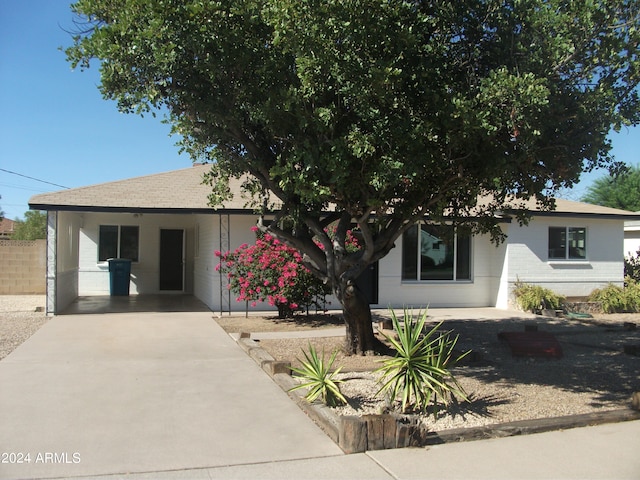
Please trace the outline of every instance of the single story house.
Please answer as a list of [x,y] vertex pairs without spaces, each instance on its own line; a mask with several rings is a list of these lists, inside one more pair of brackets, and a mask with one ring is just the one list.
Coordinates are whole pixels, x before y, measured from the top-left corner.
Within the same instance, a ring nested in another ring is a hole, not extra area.
[[[48,215],[47,262],[47,313],[62,313],[78,296],[110,295],[108,258],[128,258],[132,260],[130,294],[192,294],[216,312],[243,311],[246,306],[235,301],[235,296],[226,289],[226,280],[216,269],[218,259],[213,252],[231,250],[244,243],[252,243],[255,238],[251,228],[258,220],[252,210],[245,208],[246,200],[239,195],[216,211],[207,205],[208,187],[200,181],[208,166],[196,165],[186,169],[32,196],[29,208],[46,211]],[[559,199],[553,212],[532,211],[531,223],[522,227],[505,217],[503,225],[508,240],[496,248],[486,236],[456,237],[442,235],[442,227],[424,223],[409,230],[392,251],[368,272],[364,287],[373,307],[488,307],[509,308],[514,283],[518,281],[541,285],[569,297],[582,297],[610,282],[621,285],[623,280],[624,221],[640,220],[640,214]]]

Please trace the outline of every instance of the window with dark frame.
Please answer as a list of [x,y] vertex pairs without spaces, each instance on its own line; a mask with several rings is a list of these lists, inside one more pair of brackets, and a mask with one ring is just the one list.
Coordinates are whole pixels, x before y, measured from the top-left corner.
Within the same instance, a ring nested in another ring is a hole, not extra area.
[[101,262],[105,261],[110,258],[118,258],[118,225],[100,225],[99,232],[99,239],[98,260]]
[[583,260],[587,258],[587,250],[586,227],[549,227],[548,240],[548,258],[551,260]]
[[461,230],[456,231],[452,225],[445,225],[421,224],[412,226],[403,236],[402,280],[433,281],[471,281],[471,235]]
[[137,262],[139,258],[139,226],[104,225],[100,225],[99,232],[98,261],[103,262],[111,258],[125,258]]

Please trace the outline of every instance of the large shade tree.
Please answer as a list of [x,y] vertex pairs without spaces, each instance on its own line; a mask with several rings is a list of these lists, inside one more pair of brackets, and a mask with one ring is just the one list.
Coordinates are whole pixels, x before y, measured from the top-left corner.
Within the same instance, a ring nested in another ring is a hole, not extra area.
[[640,165],[635,165],[617,173],[603,176],[595,180],[587,189],[586,194],[582,197],[582,201],[593,204],[614,208],[632,211],[640,211]]
[[[360,353],[375,348],[369,306],[353,282],[367,266],[385,256],[410,225],[423,218],[469,223],[473,231],[502,236],[495,213],[504,210],[508,199],[516,211],[524,199],[534,197],[544,206],[551,207],[550,194],[574,184],[583,170],[610,164],[608,131],[638,122],[640,7],[638,0],[549,1],[446,0],[419,1],[265,0],[80,0],[71,8],[79,15],[77,36],[66,54],[74,67],[87,68],[93,58],[100,60],[102,94],[117,101],[121,111],[143,113],[163,108],[185,148],[194,158],[211,161],[212,205],[219,205],[229,194],[227,179],[239,176],[265,213],[275,213],[275,220],[261,226],[303,253],[306,265],[330,285],[343,306],[349,352]],[[346,232],[356,224],[364,246],[355,253],[345,248]],[[334,235],[327,234],[327,225],[338,222]]]

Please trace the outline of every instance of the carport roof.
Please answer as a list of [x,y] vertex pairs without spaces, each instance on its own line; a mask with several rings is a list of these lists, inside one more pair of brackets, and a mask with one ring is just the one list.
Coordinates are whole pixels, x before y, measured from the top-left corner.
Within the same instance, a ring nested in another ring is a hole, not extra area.
[[[211,187],[203,183],[203,176],[211,166],[197,164],[193,167],[145,176],[36,195],[30,198],[29,205],[31,209],[38,210],[125,212],[180,213],[252,213],[251,209],[246,206],[248,199],[240,193],[241,180],[231,179],[230,188],[234,195],[233,199],[224,203],[220,208],[214,209],[208,205],[208,196],[211,191]],[[556,199],[556,210],[548,212],[540,212],[534,201],[527,202],[529,210],[536,215],[545,215],[573,217],[592,216],[608,218],[613,217],[626,220],[640,220],[640,214],[621,210],[562,199]],[[504,213],[508,214],[508,208]]]

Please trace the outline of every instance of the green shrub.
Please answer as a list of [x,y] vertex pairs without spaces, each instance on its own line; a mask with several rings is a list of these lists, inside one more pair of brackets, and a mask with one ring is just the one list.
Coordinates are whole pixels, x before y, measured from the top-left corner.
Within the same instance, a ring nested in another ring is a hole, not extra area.
[[519,306],[525,311],[529,311],[535,313],[543,309],[559,309],[563,303],[565,298],[555,293],[549,289],[536,285],[531,285],[517,281],[513,292]]
[[292,370],[296,373],[303,379],[302,383],[290,389],[290,391],[308,387],[309,389],[305,397],[311,403],[321,396],[324,403],[329,406],[338,406],[346,403],[346,399],[342,394],[339,387],[340,380],[334,377],[340,372],[341,367],[332,372],[330,372],[338,351],[334,351],[328,363],[325,362],[324,349],[322,353],[322,358],[319,357],[314,347],[309,342],[309,351],[308,353],[303,350],[305,361],[298,359],[303,366],[299,368],[292,367]]
[[589,297],[589,301],[600,302],[605,313],[632,312],[636,312],[640,311],[640,284],[628,278],[626,287],[624,288],[613,284],[609,284],[604,288],[594,290]]
[[424,411],[432,402],[434,407],[434,415],[437,415],[439,400],[448,407],[450,397],[456,395],[468,402],[468,396],[449,370],[469,352],[454,358],[454,350],[458,337],[450,338],[450,332],[439,333],[442,321],[425,334],[422,333],[427,316],[427,311],[419,315],[415,322],[413,316],[405,310],[404,315],[404,326],[401,326],[394,312],[391,312],[393,324],[399,339],[384,335],[397,352],[394,358],[384,361],[383,366],[375,371],[382,374],[379,382],[382,386],[378,392],[388,394],[393,401],[401,396],[403,413],[410,406],[414,406]]
[[640,247],[635,255],[631,255],[625,256],[624,263],[624,270],[625,276],[627,283],[629,278],[636,282],[640,282]]

